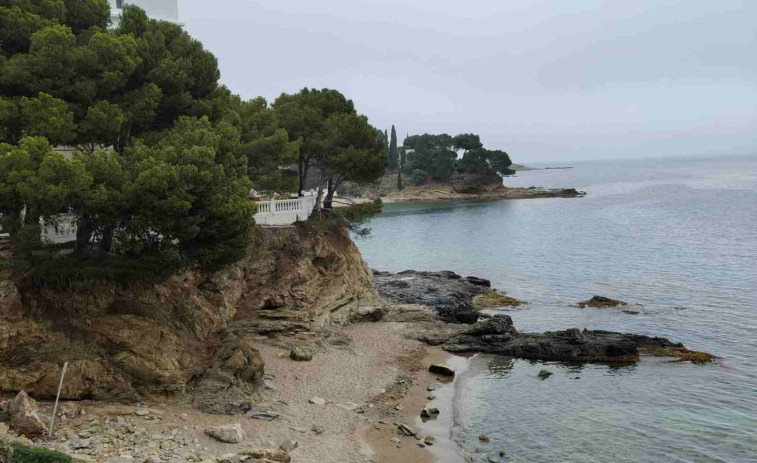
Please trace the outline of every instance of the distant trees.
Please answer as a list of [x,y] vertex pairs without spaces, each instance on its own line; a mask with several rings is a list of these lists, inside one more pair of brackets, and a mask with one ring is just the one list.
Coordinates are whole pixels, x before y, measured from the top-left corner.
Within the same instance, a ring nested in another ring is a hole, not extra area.
[[434,135],[428,134],[409,136],[404,140],[401,157],[405,150],[412,150],[412,153],[406,161],[402,163],[404,172],[411,174],[411,184],[416,185],[421,184],[430,179],[439,182],[446,182],[456,172],[481,173],[497,173],[501,175],[510,175],[514,172],[508,168],[512,163],[507,153],[500,150],[488,150],[484,148],[479,136],[475,134],[467,133],[457,135],[453,137],[447,134]]

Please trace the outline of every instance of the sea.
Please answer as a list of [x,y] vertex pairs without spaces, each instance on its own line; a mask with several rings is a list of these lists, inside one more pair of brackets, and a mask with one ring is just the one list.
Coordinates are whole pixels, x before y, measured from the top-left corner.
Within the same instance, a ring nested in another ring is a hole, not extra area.
[[[371,221],[372,235],[356,241],[370,267],[382,270],[448,270],[489,279],[494,287],[528,303],[524,310],[489,310],[510,315],[519,331],[538,332],[571,328],[603,329],[661,336],[720,357],[715,364],[701,365],[648,357],[631,366],[542,362],[479,354],[467,360],[465,369],[454,384],[450,437],[457,445],[439,461],[580,462],[757,462],[757,156],[721,156],[708,158],[666,158],[560,163],[574,168],[524,171],[503,180],[507,187],[573,187],[586,192],[586,197],[487,201],[454,201],[384,205],[383,213]],[[626,300],[632,310],[576,308],[575,303],[599,295]],[[544,381],[536,376],[542,368],[554,374]],[[491,439],[487,443],[478,439],[482,433]]]

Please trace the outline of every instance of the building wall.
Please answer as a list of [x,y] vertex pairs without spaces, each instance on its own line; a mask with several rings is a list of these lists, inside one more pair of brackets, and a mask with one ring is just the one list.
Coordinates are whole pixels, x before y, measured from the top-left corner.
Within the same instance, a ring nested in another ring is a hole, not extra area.
[[178,15],[178,0],[109,0],[111,9],[112,27],[117,27],[120,21],[121,10],[118,5],[133,4],[145,10],[147,14],[150,18],[171,22],[179,24]]

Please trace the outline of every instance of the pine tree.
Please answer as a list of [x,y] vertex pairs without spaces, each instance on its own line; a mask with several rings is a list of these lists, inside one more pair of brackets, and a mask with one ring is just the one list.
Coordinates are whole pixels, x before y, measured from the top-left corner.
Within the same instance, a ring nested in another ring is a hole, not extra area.
[[399,164],[397,144],[397,139],[396,130],[393,124],[391,130],[391,135],[389,153],[389,161],[390,169],[398,168]]

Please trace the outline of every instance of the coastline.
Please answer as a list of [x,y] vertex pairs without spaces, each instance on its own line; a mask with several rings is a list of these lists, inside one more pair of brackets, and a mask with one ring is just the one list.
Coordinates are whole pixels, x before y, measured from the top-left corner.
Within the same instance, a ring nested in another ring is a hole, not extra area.
[[[477,201],[487,201],[507,199],[563,198],[572,198],[581,197],[586,194],[573,188],[564,188],[548,189],[536,187],[522,188],[511,188],[507,187],[479,193],[461,193],[454,191],[452,187],[445,185],[429,185],[418,187],[408,187],[400,191],[392,191],[380,198],[384,204],[397,203],[431,202],[463,199]],[[334,202],[335,207],[341,207],[353,204],[359,204],[374,201],[374,197],[335,197]]]
[[[300,463],[332,462],[336,463],[412,461],[422,463],[463,461],[439,456],[455,445],[449,438],[447,420],[451,420],[451,402],[442,404],[440,398],[433,402],[447,415],[428,426],[420,425],[420,412],[428,401],[426,387],[438,379],[426,370],[431,363],[455,364],[453,358],[463,359],[402,335],[403,323],[380,322],[349,324],[324,339],[302,333],[293,336],[288,341],[315,342],[313,359],[304,363],[290,360],[288,342],[273,338],[260,340],[259,349],[266,363],[265,386],[257,390],[253,413],[274,413],[275,419],[253,419],[250,411],[244,415],[211,415],[197,410],[184,398],[146,397],[137,405],[88,400],[63,403],[59,411],[67,417],[57,421],[53,440],[35,443],[20,437],[25,445],[56,449],[86,461],[109,461],[113,458],[140,461],[152,456],[168,461],[177,457],[190,461],[226,461],[228,456],[253,448],[267,449],[288,448],[292,461]],[[221,443],[205,435],[206,426],[238,425],[243,429],[245,438],[239,443]],[[396,423],[405,423],[425,435],[433,435],[436,441],[432,447],[420,448],[415,438],[399,436]],[[40,416],[49,416],[52,410],[52,400],[39,400]],[[392,438],[402,438],[401,448],[396,448]],[[124,424],[131,430],[122,436],[120,427]],[[323,398],[323,405],[311,403],[313,398]],[[125,438],[134,444],[122,446]]]

